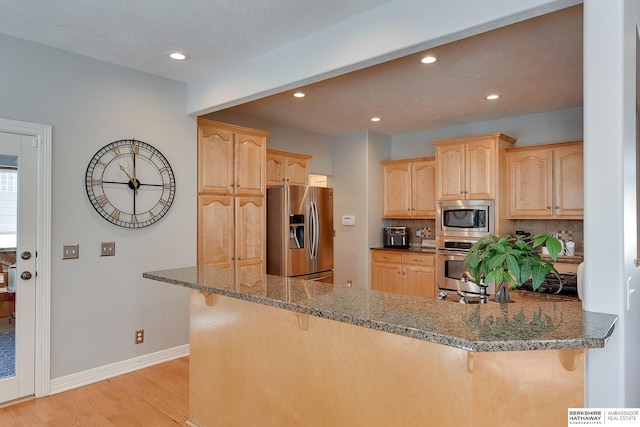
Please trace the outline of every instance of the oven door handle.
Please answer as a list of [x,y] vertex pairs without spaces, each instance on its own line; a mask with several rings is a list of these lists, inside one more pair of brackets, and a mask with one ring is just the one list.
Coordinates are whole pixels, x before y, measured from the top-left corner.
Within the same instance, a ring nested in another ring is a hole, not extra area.
[[438,248],[437,253],[441,255],[456,255],[465,256],[469,253],[468,252],[467,250],[463,250],[443,249],[439,249]]

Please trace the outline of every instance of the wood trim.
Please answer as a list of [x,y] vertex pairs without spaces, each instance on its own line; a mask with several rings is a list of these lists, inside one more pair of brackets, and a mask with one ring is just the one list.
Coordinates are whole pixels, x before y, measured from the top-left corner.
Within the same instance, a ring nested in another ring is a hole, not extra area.
[[396,163],[412,162],[431,161],[435,161],[435,156],[430,156],[432,157],[422,157],[416,158],[398,159],[380,161],[381,165],[392,165]]
[[266,151],[267,154],[271,154],[276,155],[287,157],[294,157],[302,159],[307,160],[311,159],[314,156],[299,153],[284,151],[267,148]]
[[479,140],[485,140],[491,138],[497,140],[501,140],[509,142],[515,145],[516,139],[510,137],[502,133],[493,133],[489,134],[464,137],[452,139],[433,141],[432,144],[436,146],[439,145],[445,145],[451,143],[457,144],[458,143],[462,143],[473,142]]
[[549,148],[577,146],[578,145],[582,146],[584,141],[569,141],[565,142],[562,142],[543,144],[515,147],[506,148],[506,152],[516,152],[528,150],[545,149]]
[[267,137],[271,134],[270,132],[259,130],[254,129],[237,125],[230,124],[207,119],[202,118],[198,118],[197,121],[198,125],[207,125],[219,127],[232,131],[234,133],[249,133],[254,135]]

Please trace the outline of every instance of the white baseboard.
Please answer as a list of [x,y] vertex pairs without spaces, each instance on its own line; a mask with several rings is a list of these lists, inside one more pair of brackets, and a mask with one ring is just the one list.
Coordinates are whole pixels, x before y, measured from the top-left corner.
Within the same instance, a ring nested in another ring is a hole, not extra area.
[[165,362],[189,355],[189,344],[141,356],[127,360],[61,377],[50,380],[49,395],[55,394],[114,377]]

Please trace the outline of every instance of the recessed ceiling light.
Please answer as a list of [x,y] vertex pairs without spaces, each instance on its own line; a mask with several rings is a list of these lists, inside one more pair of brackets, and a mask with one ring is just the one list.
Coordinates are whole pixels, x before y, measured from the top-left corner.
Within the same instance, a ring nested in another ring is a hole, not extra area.
[[381,118],[377,117],[372,117],[370,120],[373,122],[377,122],[381,121]]
[[175,60],[180,61],[184,61],[189,59],[190,58],[189,55],[180,52],[174,51],[167,53],[169,57]]
[[496,94],[491,94],[485,97],[487,98],[485,99],[490,100],[495,100],[500,98],[500,95]]
[[421,63],[425,64],[429,64],[433,63],[437,61],[437,58],[433,56],[429,55],[421,59]]
[[297,92],[293,94],[294,97],[301,98],[305,97],[305,93],[299,92]]

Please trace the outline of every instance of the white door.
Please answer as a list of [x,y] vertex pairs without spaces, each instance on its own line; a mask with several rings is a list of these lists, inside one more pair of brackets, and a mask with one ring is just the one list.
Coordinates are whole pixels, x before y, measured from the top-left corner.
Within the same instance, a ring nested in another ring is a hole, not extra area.
[[[0,253],[3,271],[8,269],[8,283],[2,283],[0,294],[0,403],[34,394],[35,330],[36,276],[37,184],[37,169],[38,145],[36,136],[0,132]],[[15,258],[15,267],[7,268],[6,264]]]

